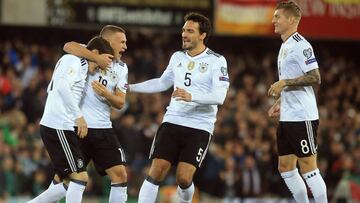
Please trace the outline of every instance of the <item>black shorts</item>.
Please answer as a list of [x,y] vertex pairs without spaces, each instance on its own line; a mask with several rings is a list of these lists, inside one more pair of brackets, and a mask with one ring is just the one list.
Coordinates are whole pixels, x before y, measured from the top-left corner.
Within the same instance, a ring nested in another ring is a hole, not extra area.
[[80,150],[78,141],[77,136],[74,131],[53,129],[42,125],[40,125],[40,134],[44,144],[48,152],[52,162],[54,169],[55,173],[59,175],[61,179],[62,178],[67,178],[71,173],[76,172],[82,172],[87,170],[84,164],[84,159],[82,155]]
[[198,168],[199,168],[206,155],[212,137],[210,133],[206,131],[187,127],[165,122],[161,124],[154,139],[150,152],[150,158],[152,159],[157,158],[164,159],[172,163],[172,165],[177,165],[178,162],[185,162],[193,165]]
[[277,142],[278,152],[280,156],[294,154],[299,157],[307,157],[317,153],[317,130],[320,121],[317,120],[313,121],[288,122],[280,121],[277,131]]
[[83,153],[85,165],[87,165],[92,160],[94,163],[96,169],[100,175],[106,175],[105,170],[117,165],[125,165],[126,162],[124,150],[123,150],[117,137],[113,129],[112,128],[104,129],[96,129],[88,128],[88,134],[84,139],[79,138],[79,141],[82,154]]

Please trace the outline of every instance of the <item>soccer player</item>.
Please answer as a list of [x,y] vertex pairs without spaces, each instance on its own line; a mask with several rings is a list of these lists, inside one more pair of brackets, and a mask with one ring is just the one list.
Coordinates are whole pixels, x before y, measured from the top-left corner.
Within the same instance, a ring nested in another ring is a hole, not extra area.
[[[277,4],[272,21],[275,27],[275,33],[280,35],[283,42],[278,57],[278,65],[279,81],[272,84],[268,91],[269,96],[278,98],[274,105],[269,109],[268,113],[270,117],[281,117],[277,131],[277,145],[279,156],[278,168],[281,175],[297,203],[309,203],[307,189],[303,179],[304,178],[312,193],[316,203],[327,203],[327,195],[326,186],[317,166],[317,144],[316,140],[319,121],[319,117],[315,95],[312,85],[316,85],[321,83],[319,68],[314,53],[313,48],[307,40],[296,31],[301,18],[301,12],[298,6],[292,2],[282,2]],[[299,165],[302,178],[298,171],[297,164]]]
[[[94,74],[89,75],[84,97],[81,105],[81,109],[88,125],[88,137],[79,140],[82,152],[84,156],[84,165],[87,166],[91,159],[100,175],[108,175],[111,180],[111,188],[109,198],[109,203],[125,203],[127,200],[127,177],[125,165],[126,161],[125,154],[115,133],[112,127],[112,123],[110,119],[111,107],[120,109],[124,106],[127,87],[127,82],[128,70],[127,65],[120,60],[122,54],[127,48],[125,31],[120,27],[108,25],[100,31],[100,36],[109,41],[114,51],[114,60],[109,68],[105,70],[96,70]],[[94,54],[85,49],[83,46],[75,42],[70,42],[64,45],[64,51],[82,57],[87,57]]]
[[152,93],[164,91],[173,86],[174,90],[172,96],[171,101],[164,116],[163,121],[154,138],[150,154],[152,162],[147,178],[143,183],[139,195],[139,203],[155,203],[160,182],[164,180],[172,165],[177,165],[176,172],[176,179],[178,186],[177,190],[181,203],[187,202],[191,202],[194,192],[193,177],[195,172],[200,166],[205,157],[211,140],[217,113],[218,105],[222,105],[225,99],[229,85],[229,78],[227,70],[227,63],[224,57],[212,51],[205,45],[210,35],[211,29],[211,24],[208,18],[198,13],[189,13],[184,17],[185,23],[182,29],[182,51],[178,51],[173,54],[166,69],[163,73],[160,78],[149,80],[141,83],[130,85],[130,92]]
[[[98,65],[85,59],[77,57],[73,55],[67,54],[60,58],[56,65],[52,78],[47,90],[48,94],[43,115],[40,122],[40,134],[54,166],[55,174],[54,179],[47,190],[34,199],[29,203],[41,203],[56,202],[66,195],[66,202],[76,203],[81,202],[83,192],[85,189],[88,177],[84,163],[84,159],[80,151],[77,136],[84,138],[87,134],[87,124],[81,111],[79,106],[82,98],[88,72],[94,72]],[[105,53],[112,54],[113,51],[109,43],[101,37],[95,37],[87,44],[87,49],[91,50],[96,53]],[[70,183],[66,192],[65,185],[59,182],[70,177]],[[77,131],[73,128],[77,125]]]

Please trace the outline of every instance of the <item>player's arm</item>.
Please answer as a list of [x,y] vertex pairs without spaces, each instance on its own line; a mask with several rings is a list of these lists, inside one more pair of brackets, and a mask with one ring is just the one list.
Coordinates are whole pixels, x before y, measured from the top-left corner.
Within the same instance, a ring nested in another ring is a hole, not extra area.
[[76,42],[72,41],[70,42],[68,42],[64,45],[63,50],[67,53],[83,58],[87,59],[96,63],[103,69],[105,69],[110,66],[113,56],[110,54],[102,54],[100,55],[89,50],[84,46]]
[[67,107],[73,114],[75,118],[75,122],[76,122],[78,128],[77,133],[80,138],[82,138],[86,136],[88,131],[87,124],[80,110],[80,108],[75,102],[73,97],[72,96],[71,87],[67,78],[63,77],[62,77],[57,80],[58,84],[56,89],[61,98]]
[[186,90],[178,87],[177,86],[172,95],[176,100],[181,100],[189,102],[191,101],[199,104],[210,105],[222,105],[226,97],[227,91],[228,88],[224,87],[219,87],[215,89],[211,92],[206,94],[199,94],[187,92]]
[[321,84],[321,79],[317,61],[313,50],[310,44],[306,43],[302,44],[299,44],[299,48],[295,50],[293,55],[291,56],[293,61],[299,65],[299,67],[304,74],[305,75],[295,78],[291,79],[287,79],[281,80],[273,84],[268,91],[268,95],[278,97],[283,89],[288,86],[309,86],[319,84]]
[[74,118],[78,118],[82,117],[82,114],[78,105],[76,105],[74,100],[72,96],[71,89],[70,85],[67,79],[63,77],[61,77],[56,81],[58,84],[56,90],[65,104],[73,114],[76,117]]
[[173,81],[168,80],[164,80],[160,78],[155,78],[157,79],[152,79],[139,83],[134,84],[130,84],[129,87],[130,92],[147,93],[155,93],[164,91],[168,90],[172,85],[173,87]]
[[271,118],[276,118],[280,116],[280,108],[281,98],[279,97],[268,111],[268,116]]
[[311,70],[304,75],[297,78],[291,79],[286,79],[276,82],[272,85],[268,91],[268,95],[271,96],[278,97],[283,89],[288,86],[309,86],[317,84],[321,84],[321,79],[319,70],[318,68],[316,69]]
[[175,57],[173,55],[170,60],[169,64],[163,73],[160,78],[152,79],[139,83],[129,85],[129,91],[131,92],[146,93],[155,93],[165,91],[172,87],[174,83],[174,74],[172,69],[172,65]]
[[107,88],[98,81],[94,80],[91,84],[94,91],[100,96],[104,97],[111,106],[115,108],[120,109],[124,106],[125,102],[126,94],[118,89],[115,90],[115,93],[110,92]]
[[316,69],[311,70],[308,72],[303,76],[293,79],[285,79],[285,86],[308,86],[316,84],[321,84],[321,79],[319,70],[318,68]]

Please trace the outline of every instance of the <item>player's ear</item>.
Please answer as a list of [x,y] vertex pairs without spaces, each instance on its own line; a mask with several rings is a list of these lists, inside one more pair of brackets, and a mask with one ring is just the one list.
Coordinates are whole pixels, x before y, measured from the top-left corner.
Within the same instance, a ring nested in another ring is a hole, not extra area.
[[203,40],[206,38],[207,34],[208,33],[204,32],[200,35],[200,39]]
[[296,18],[295,17],[291,15],[290,17],[289,15],[289,20],[291,25],[295,24],[296,22]]
[[97,54],[99,54],[99,51],[96,49],[94,49],[91,51]]

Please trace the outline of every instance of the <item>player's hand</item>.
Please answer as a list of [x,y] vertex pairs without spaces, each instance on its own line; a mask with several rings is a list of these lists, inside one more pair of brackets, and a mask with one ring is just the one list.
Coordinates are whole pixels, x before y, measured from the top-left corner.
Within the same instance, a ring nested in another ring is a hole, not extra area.
[[192,95],[184,89],[176,87],[176,88],[172,94],[172,98],[173,97],[177,100],[182,100],[188,102],[190,102],[192,99]]
[[268,111],[268,116],[271,118],[279,118],[280,116],[280,104],[277,103],[273,105]]
[[106,97],[105,96],[108,90],[107,89],[107,88],[98,81],[94,80],[91,84],[94,91],[100,96]]
[[101,69],[103,69],[103,70],[108,68],[111,64],[114,56],[110,54],[100,54],[102,55],[98,55],[95,60],[95,63],[98,64]]
[[282,80],[278,81],[271,85],[271,86],[268,91],[268,96],[271,96],[276,98],[276,99],[280,97],[280,94],[283,89],[285,86],[285,80]]
[[81,117],[76,119],[77,129],[77,134],[80,138],[84,138],[87,134],[88,133],[88,129],[87,124],[84,118],[85,117]]

